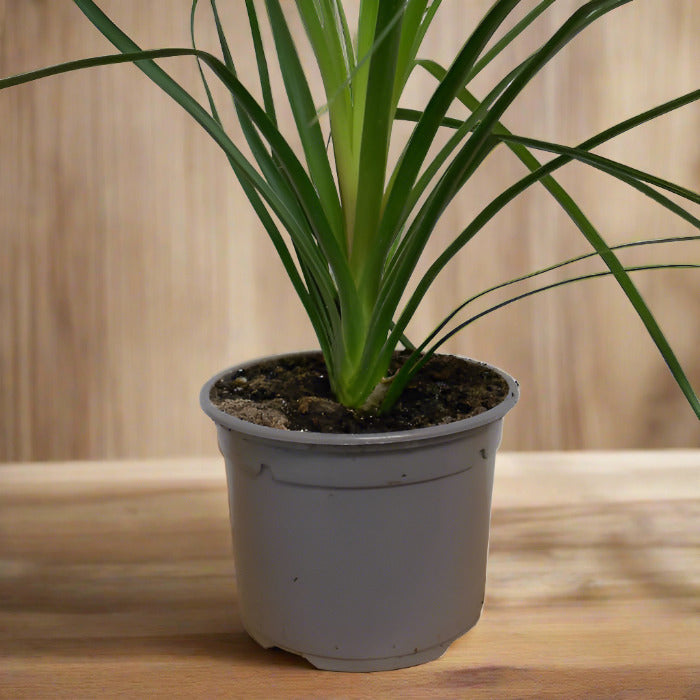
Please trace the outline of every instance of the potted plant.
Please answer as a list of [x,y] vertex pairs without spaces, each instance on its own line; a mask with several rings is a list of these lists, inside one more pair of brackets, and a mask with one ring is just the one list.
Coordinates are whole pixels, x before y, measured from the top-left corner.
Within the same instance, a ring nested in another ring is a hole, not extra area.
[[[536,51],[513,68],[480,100],[468,88],[473,78],[554,3],[543,0],[512,22],[519,0],[498,0],[465,35],[465,42],[449,68],[419,57],[421,42],[441,4],[439,0],[363,0],[352,32],[341,0],[297,0],[294,6],[307,33],[325,89],[325,105],[316,105],[286,15],[279,0],[264,1],[274,48],[263,44],[257,6],[250,0],[246,5],[262,100],[256,100],[238,75],[215,0],[209,2],[220,43],[221,58],[192,47],[142,51],[92,0],[73,0],[120,53],[86,59],[0,80],[0,89],[57,73],[112,63],[133,62],[195,118],[221,148],[276,249],[318,338],[320,352],[254,361],[225,370],[204,384],[200,404],[215,421],[227,468],[241,614],[247,630],[264,646],[276,645],[304,656],[320,668],[361,671],[397,668],[434,659],[478,620],[483,603],[494,460],[504,415],[518,400],[518,385],[507,373],[484,364],[436,355],[451,336],[489,311],[563,283],[612,274],[638,313],[697,416],[700,402],[661,330],[630,277],[631,272],[660,266],[625,267],[590,221],[552,175],[574,159],[628,183],[698,229],[700,221],[678,201],[700,203],[698,193],[593,153],[598,144],[700,98],[700,90],[686,94],[619,123],[574,147],[513,135],[499,119],[538,73],[583,29],[630,0],[595,0],[583,3]],[[534,183],[542,183],[591,245],[591,253],[527,275],[528,279],[589,256],[599,256],[606,269],[528,290],[462,321],[458,315],[486,291],[460,304],[417,346],[405,337],[406,327],[434,280],[448,263],[498,212]],[[530,172],[487,203],[416,281],[418,261],[443,211],[497,146],[509,148]],[[202,105],[153,61],[176,56],[196,56],[209,103]],[[250,155],[246,157],[224,129],[206,77],[213,74],[230,93]],[[268,63],[275,54],[296,125],[291,138],[277,122]],[[437,85],[421,111],[403,108],[401,95],[413,70],[428,71]],[[457,402],[431,424],[408,430],[411,408],[422,418],[426,399],[447,388],[457,393]],[[415,122],[394,164],[388,157],[394,123]],[[292,397],[269,387],[292,373]],[[471,116],[459,120],[447,114],[455,102],[466,106]],[[556,156],[542,164],[534,153],[547,152]],[[665,267],[699,267],[686,261]],[[191,26],[199,2],[192,1]],[[300,153],[289,144],[298,138]]]

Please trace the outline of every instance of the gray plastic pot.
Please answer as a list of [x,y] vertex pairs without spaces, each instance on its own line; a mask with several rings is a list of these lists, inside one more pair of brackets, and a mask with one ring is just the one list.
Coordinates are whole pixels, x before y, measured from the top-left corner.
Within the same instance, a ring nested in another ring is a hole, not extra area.
[[509,395],[499,406],[467,420],[429,428],[382,434],[348,435],[286,431],[252,424],[219,411],[209,400],[211,386],[221,377],[256,361],[223,371],[205,383],[200,396],[201,407],[217,424],[219,446],[226,464],[240,615],[245,629],[264,648],[276,646],[307,658],[316,668],[341,671],[374,671],[396,669],[434,660],[478,621],[483,607],[495,454],[501,438],[502,418],[518,401],[519,389],[515,379],[494,367],[509,383]]

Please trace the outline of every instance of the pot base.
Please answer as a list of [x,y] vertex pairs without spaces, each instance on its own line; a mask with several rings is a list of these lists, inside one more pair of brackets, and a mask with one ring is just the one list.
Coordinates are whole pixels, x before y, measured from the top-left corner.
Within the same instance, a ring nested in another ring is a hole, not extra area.
[[315,667],[320,670],[347,672],[372,672],[396,670],[426,663],[437,659],[444,654],[452,640],[443,645],[439,645],[426,650],[419,651],[412,654],[401,656],[376,659],[345,659],[307,655],[303,656]]
[[396,670],[419,665],[436,660],[441,657],[452,643],[468,631],[468,629],[449,640],[427,649],[417,650],[410,654],[380,658],[344,658],[316,655],[282,647],[268,640],[264,640],[248,631],[251,638],[264,648],[277,648],[304,658],[317,669],[329,671],[363,673]]

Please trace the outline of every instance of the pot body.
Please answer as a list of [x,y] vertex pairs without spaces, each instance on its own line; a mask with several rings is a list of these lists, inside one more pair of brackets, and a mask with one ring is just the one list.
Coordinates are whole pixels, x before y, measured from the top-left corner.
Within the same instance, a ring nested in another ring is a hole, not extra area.
[[213,377],[202,390],[201,405],[217,424],[219,445],[226,464],[240,612],[246,631],[264,647],[276,646],[306,657],[316,668],[346,671],[388,670],[419,664],[439,657],[450,643],[476,624],[483,607],[495,454],[500,442],[503,416],[518,400],[518,383],[498,369],[510,385],[509,396],[502,404],[476,417],[447,425],[395,433],[362,435],[331,435],[285,431],[250,424],[217,410],[208,399],[212,383],[235,368]]

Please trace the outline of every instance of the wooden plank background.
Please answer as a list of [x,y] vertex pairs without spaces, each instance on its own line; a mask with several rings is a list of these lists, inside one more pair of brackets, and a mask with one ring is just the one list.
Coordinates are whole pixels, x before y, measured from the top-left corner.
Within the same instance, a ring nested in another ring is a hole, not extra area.
[[[218,369],[253,356],[313,347],[315,339],[278,261],[233,178],[222,153],[186,115],[132,66],[115,66],[55,78],[0,93],[0,460],[66,459],[211,454],[215,449],[213,429],[196,404],[200,384]],[[588,282],[513,305],[462,332],[447,349],[502,365],[522,382],[522,400],[507,422],[504,446],[510,449],[620,448],[700,445],[700,427],[638,319],[613,281]],[[694,0],[637,0],[585,31],[532,83],[503,120],[514,132],[574,144],[639,111],[698,87],[700,72],[700,5]],[[585,241],[540,188],[520,198],[480,234],[443,275],[414,322],[410,336],[419,338],[461,300],[488,285],[587,250]],[[0,0],[0,75],[4,75],[113,50],[70,2]],[[570,165],[559,178],[610,242],[692,233],[691,227],[600,173]],[[618,139],[599,152],[700,190],[700,108],[694,105]],[[697,272],[653,272],[636,278],[694,383],[700,387],[700,281]],[[188,46],[189,0],[104,0],[101,4],[143,47]],[[504,151],[489,160],[482,178],[468,188],[443,218],[421,269],[500,188],[522,175],[521,167]],[[491,1],[446,2],[422,52],[448,64],[478,13]],[[254,76],[242,0],[221,5],[242,77]],[[559,0],[515,49],[520,60],[581,2]],[[626,262],[698,260],[698,247],[678,245],[625,257]],[[192,60],[173,59],[163,65],[202,98]],[[420,75],[411,84],[407,106],[421,106],[432,80]],[[216,39],[202,2],[199,45],[212,49]],[[516,56],[489,67],[490,79],[505,72]],[[522,13],[536,4],[526,0]]]

